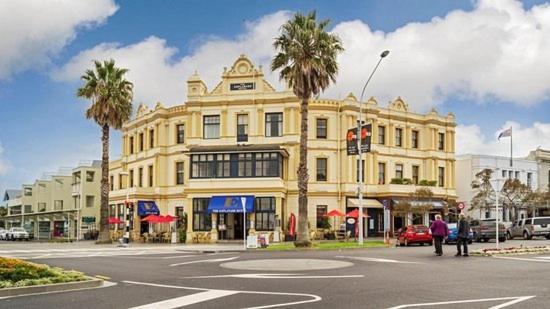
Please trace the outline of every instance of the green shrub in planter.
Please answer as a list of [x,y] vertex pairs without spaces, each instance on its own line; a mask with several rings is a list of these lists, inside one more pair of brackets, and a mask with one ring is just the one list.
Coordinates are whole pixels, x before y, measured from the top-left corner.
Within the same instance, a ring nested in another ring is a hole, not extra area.
[[390,184],[403,184],[403,179],[401,178],[392,178],[390,182]]

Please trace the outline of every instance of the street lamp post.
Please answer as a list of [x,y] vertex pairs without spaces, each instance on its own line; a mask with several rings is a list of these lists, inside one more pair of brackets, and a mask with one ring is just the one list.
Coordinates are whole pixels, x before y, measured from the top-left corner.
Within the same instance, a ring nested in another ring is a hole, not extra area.
[[[496,217],[496,221],[495,219],[496,225],[496,248],[499,249],[499,200],[499,196],[502,188],[500,182],[501,184],[502,179],[498,178],[491,181],[493,186],[493,190],[495,191],[495,199]],[[498,169],[494,170],[497,171]]]
[[[126,190],[126,194],[124,206],[125,228],[123,239],[123,244],[126,246],[130,245],[129,244],[129,237],[130,224],[129,209],[128,211],[129,205],[129,191],[130,189],[129,184],[129,180],[127,183]],[[121,172],[120,175],[124,175],[128,177],[129,177],[129,172]]]
[[361,143],[362,117],[362,113],[363,97],[367,86],[380,64],[383,58],[385,58],[389,53],[388,49],[381,53],[380,58],[377,63],[367,80],[362,90],[361,95],[359,102],[359,114],[357,126],[357,136],[358,162],[358,196],[359,200],[358,229],[359,234],[358,241],[359,245],[363,245],[364,241],[363,236],[363,191],[363,182],[364,184],[362,163],[363,153],[361,147]]

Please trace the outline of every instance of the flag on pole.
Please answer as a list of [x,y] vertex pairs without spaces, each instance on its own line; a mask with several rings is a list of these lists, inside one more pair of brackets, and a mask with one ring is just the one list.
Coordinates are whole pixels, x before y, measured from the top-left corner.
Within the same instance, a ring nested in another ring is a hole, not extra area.
[[512,135],[512,127],[510,127],[510,128],[501,132],[498,137],[498,140],[500,140],[500,138],[505,137],[511,137]]

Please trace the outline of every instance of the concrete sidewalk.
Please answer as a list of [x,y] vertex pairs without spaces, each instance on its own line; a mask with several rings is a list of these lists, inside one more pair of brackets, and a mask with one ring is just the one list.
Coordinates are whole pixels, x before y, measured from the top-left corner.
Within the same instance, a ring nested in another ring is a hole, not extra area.
[[172,244],[156,244],[133,242],[126,248],[120,247],[117,243],[109,244],[97,244],[93,241],[83,241],[68,243],[27,242],[8,242],[0,241],[0,256],[2,252],[15,251],[51,250],[59,250],[76,251],[83,250],[87,251],[121,249],[119,250],[131,249],[152,251],[159,250],[165,250],[199,252],[215,253],[216,252],[228,252],[243,251],[244,249],[242,244]]

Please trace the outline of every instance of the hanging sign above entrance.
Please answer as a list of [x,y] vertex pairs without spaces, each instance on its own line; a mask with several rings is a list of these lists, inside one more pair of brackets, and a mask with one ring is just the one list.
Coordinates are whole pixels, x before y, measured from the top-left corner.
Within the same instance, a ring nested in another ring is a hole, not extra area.
[[245,206],[247,214],[254,211],[254,196],[213,196],[210,200],[208,207],[208,212],[213,213],[243,213],[243,205]]
[[231,83],[230,85],[230,89],[231,91],[246,90],[254,90],[255,88],[255,83],[253,82],[247,82],[243,83]]
[[[372,124],[367,124],[362,126],[361,135],[361,152],[365,153],[370,152],[371,146]],[[357,127],[347,130],[346,140],[347,148],[347,155],[358,155],[357,142]]]

